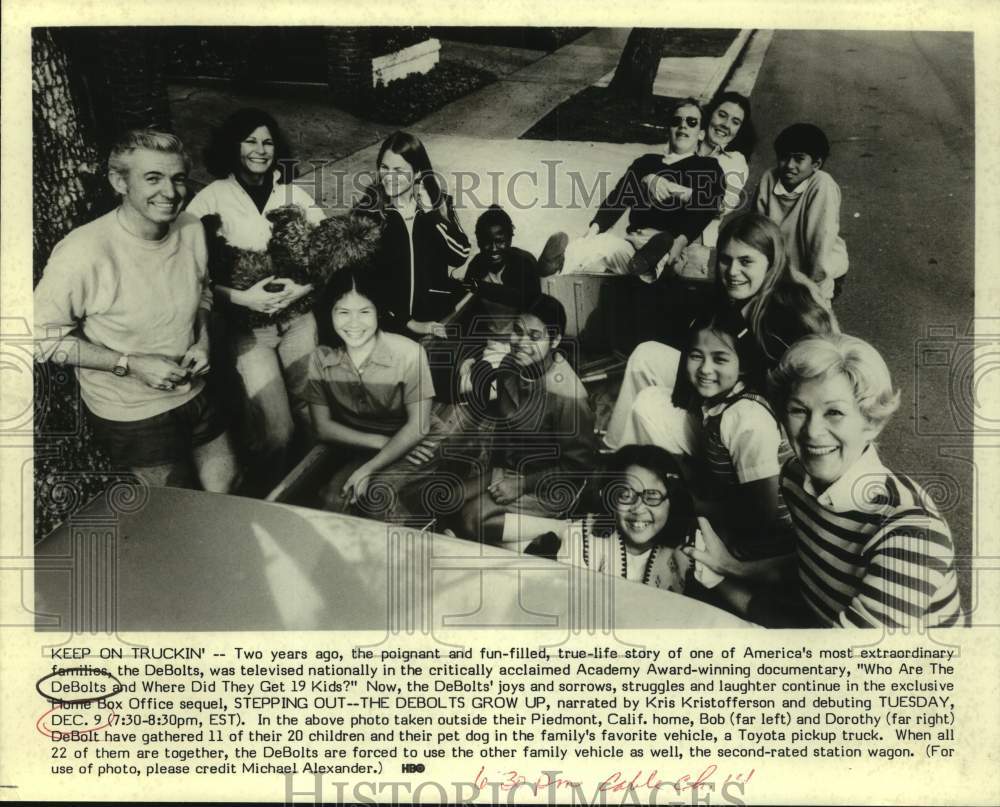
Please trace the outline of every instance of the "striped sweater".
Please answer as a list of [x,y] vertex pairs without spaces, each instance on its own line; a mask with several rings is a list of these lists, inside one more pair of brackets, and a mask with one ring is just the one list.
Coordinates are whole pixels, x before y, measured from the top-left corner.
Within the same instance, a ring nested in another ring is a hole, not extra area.
[[947,626],[965,623],[954,566],[954,548],[949,529],[924,491],[910,479],[884,468],[874,447],[870,446],[848,472],[818,496],[798,459],[792,459],[783,467],[781,489],[796,529],[799,582],[802,596],[824,626],[851,627]]

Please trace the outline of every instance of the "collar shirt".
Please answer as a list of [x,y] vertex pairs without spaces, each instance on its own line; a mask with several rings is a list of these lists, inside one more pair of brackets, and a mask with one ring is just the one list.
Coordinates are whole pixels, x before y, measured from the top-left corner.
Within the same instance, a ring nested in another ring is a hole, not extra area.
[[776,181],[772,193],[776,196],[787,199],[796,199],[802,195],[813,180],[814,175],[790,189],[786,188],[783,184],[780,179]]
[[310,404],[328,405],[332,419],[356,429],[384,434],[393,434],[407,422],[407,405],[434,397],[434,388],[426,355],[422,346],[407,337],[395,333],[379,332],[373,350],[359,368],[355,366],[345,348],[317,347],[310,360],[308,379],[303,396]]
[[798,459],[789,461],[782,470],[781,490],[795,526],[800,591],[822,625],[838,627],[872,627],[947,626],[965,623],[954,564],[954,547],[947,523],[943,520],[930,498],[913,480],[884,468],[874,446],[870,444],[860,458],[836,481],[819,494]]

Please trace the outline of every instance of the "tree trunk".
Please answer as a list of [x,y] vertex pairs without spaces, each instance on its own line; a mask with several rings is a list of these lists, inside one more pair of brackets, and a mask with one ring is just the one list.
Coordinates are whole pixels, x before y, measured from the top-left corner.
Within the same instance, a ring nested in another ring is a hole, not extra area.
[[32,102],[33,154],[33,280],[37,283],[52,248],[73,229],[90,220],[95,203],[105,195],[102,189],[106,182],[90,120],[81,110],[82,89],[75,83],[67,54],[48,28],[35,28],[32,33],[33,95]]
[[651,110],[653,85],[659,65],[666,39],[667,29],[657,28],[634,28],[630,34],[609,87],[610,91],[622,98],[631,100],[641,112],[647,113]]
[[[32,30],[33,238],[33,277],[36,284],[54,246],[73,229],[89,221],[113,199],[98,152],[88,95],[83,85],[79,66],[68,53],[61,33],[40,27]],[[74,376],[65,368],[49,365],[35,365],[34,424],[34,523],[36,540],[44,535],[103,489],[108,481],[109,460],[94,446],[91,429],[82,416],[83,410]]]
[[349,27],[332,27],[326,29],[325,34],[327,61],[327,79],[333,96],[336,101],[352,109],[360,108],[371,93],[372,74],[370,32],[367,28]]

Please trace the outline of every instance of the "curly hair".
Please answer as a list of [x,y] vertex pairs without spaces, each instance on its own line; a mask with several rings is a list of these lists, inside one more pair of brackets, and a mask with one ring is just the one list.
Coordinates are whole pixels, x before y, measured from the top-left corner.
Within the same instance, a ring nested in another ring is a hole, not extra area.
[[320,281],[325,281],[342,268],[353,265],[363,265],[373,272],[372,261],[378,249],[381,235],[381,226],[370,217],[350,212],[326,218],[311,231],[307,248],[310,273]]
[[237,172],[239,165],[240,143],[260,126],[267,127],[274,145],[274,169],[279,171],[281,183],[291,182],[296,177],[296,168],[289,143],[282,129],[270,114],[257,108],[242,108],[231,114],[223,123],[212,130],[208,146],[204,149],[203,156],[206,168],[213,177],[224,178]]
[[769,393],[777,412],[784,412],[789,398],[797,385],[809,380],[828,377],[832,374],[841,374],[847,378],[853,390],[855,399],[862,414],[871,425],[882,428],[900,405],[900,392],[894,389],[889,369],[880,353],[871,345],[860,338],[844,334],[814,334],[800,339],[786,352],[778,366],[769,376]]
[[475,225],[475,234],[478,240],[482,240],[489,228],[495,226],[499,226],[507,234],[508,238],[512,239],[514,231],[514,226],[511,218],[507,212],[498,204],[491,204],[478,218]]

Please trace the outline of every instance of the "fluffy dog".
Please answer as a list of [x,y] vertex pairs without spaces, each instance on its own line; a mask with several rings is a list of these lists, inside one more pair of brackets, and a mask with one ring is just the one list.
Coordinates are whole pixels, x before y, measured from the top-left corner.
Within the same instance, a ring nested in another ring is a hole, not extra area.
[[277,277],[288,277],[300,283],[314,281],[309,270],[310,264],[308,250],[311,233],[315,227],[306,218],[304,209],[297,205],[286,205],[267,212],[266,217],[272,224],[272,233],[266,252],[271,256],[273,273]]
[[[326,219],[318,225],[313,225],[306,219],[304,210],[296,205],[286,205],[267,212],[266,217],[272,224],[272,236],[265,251],[247,250],[231,246],[221,234],[222,219],[216,214],[205,215],[202,220],[205,227],[211,276],[214,283],[240,290],[249,288],[270,275],[290,280],[301,285],[312,284],[317,291],[323,287],[333,272],[346,266],[372,260],[378,245],[381,229],[376,219],[351,212]],[[244,320],[249,327],[259,327],[289,320],[310,310],[314,295],[307,294],[289,305],[280,312],[270,315],[237,307],[233,313]]]
[[382,228],[374,217],[353,212],[328,218],[321,222],[310,235],[308,247],[308,264],[315,283],[325,283],[334,272],[347,266],[370,262],[377,250]]

